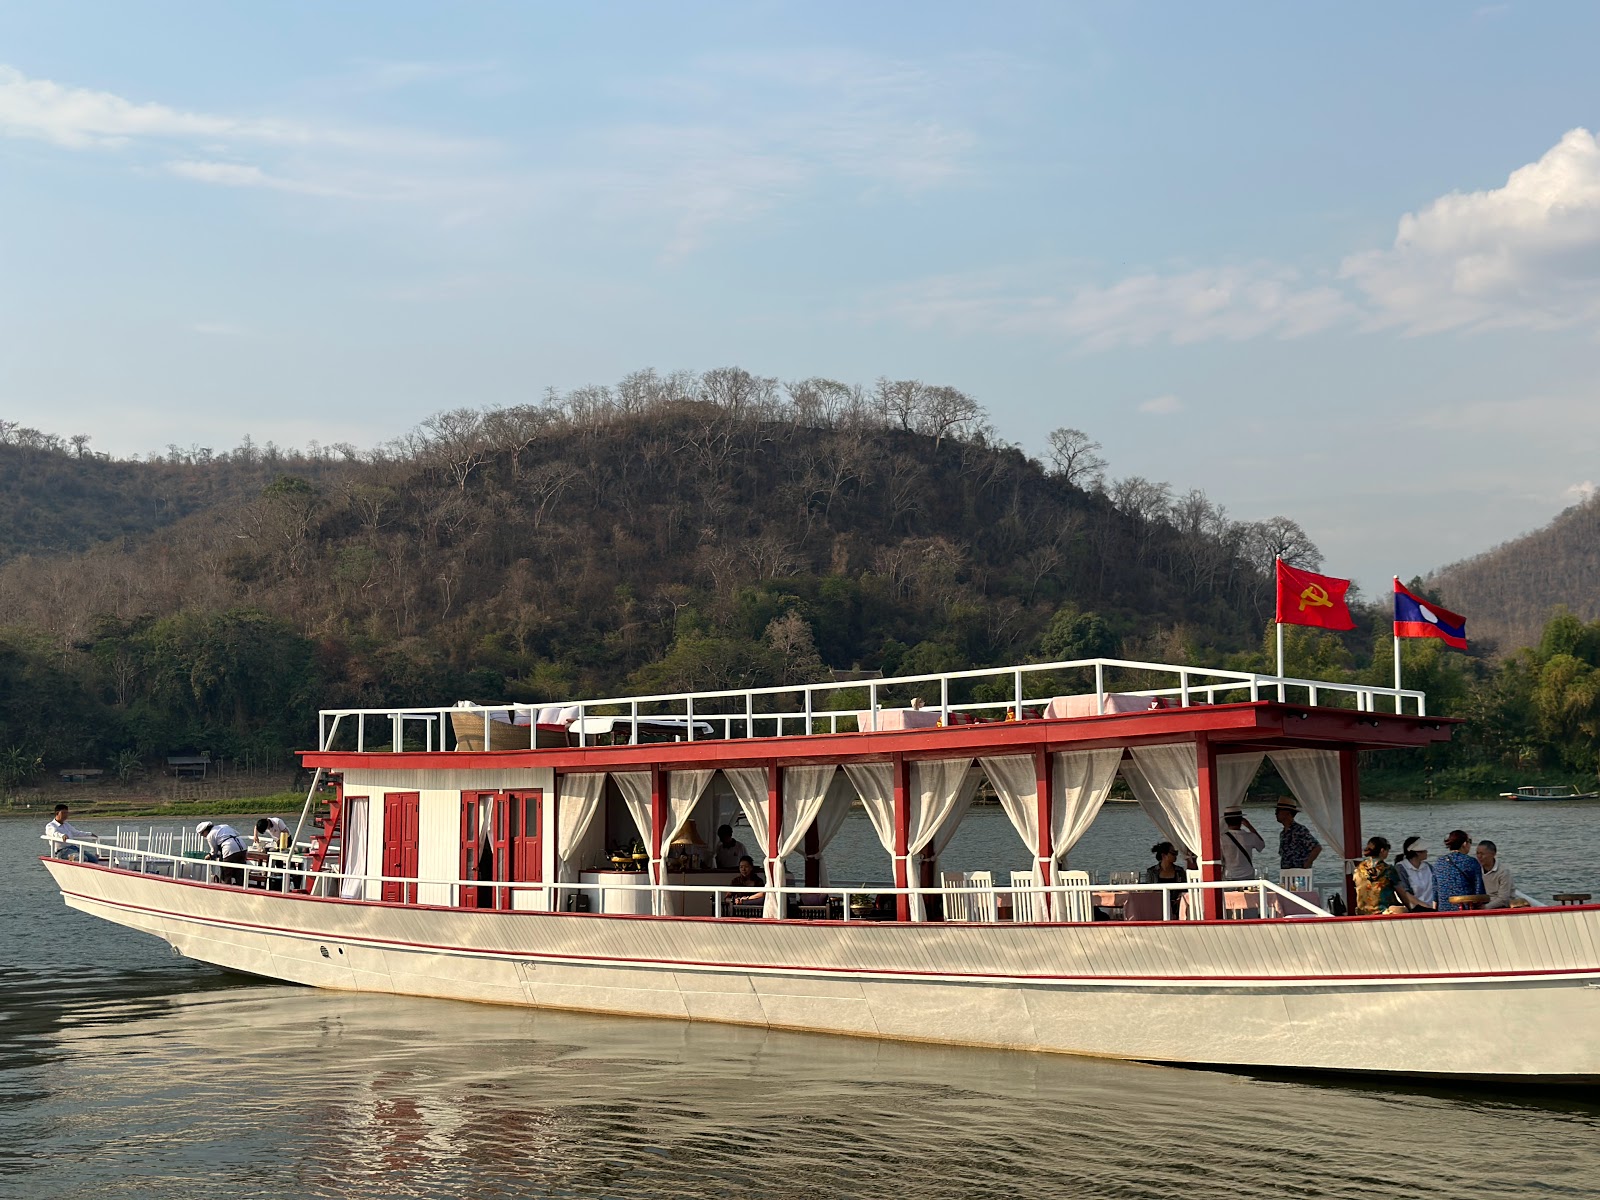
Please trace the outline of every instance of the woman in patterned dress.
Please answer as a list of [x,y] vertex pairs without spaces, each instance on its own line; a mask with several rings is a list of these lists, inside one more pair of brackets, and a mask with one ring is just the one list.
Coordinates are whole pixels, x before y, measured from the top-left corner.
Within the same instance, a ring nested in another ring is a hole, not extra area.
[[1387,838],[1371,837],[1365,845],[1365,857],[1353,872],[1357,915],[1372,915],[1382,913],[1401,903],[1398,891],[1401,882],[1396,868],[1386,861],[1391,848]]

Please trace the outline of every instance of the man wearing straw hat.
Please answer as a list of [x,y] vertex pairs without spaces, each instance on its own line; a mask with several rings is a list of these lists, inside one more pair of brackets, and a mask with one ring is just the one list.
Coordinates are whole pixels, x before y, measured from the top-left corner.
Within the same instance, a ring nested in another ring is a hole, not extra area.
[[1223,868],[1223,879],[1229,881],[1256,879],[1256,871],[1253,865],[1253,852],[1264,849],[1264,839],[1244,815],[1241,805],[1233,805],[1226,808],[1223,815],[1224,827],[1220,845]]
[[1300,810],[1299,802],[1292,797],[1280,796],[1276,802],[1275,815],[1281,826],[1279,846],[1280,870],[1310,870],[1321,852],[1321,847],[1312,833],[1296,820]]

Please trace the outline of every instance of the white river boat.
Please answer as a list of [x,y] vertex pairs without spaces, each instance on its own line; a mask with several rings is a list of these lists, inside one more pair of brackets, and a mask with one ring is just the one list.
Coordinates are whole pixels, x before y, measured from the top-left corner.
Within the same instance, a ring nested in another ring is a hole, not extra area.
[[[1600,904],[1348,917],[1296,875],[1242,882],[1221,879],[1221,811],[1241,798],[1269,758],[1345,879],[1334,894],[1353,908],[1349,874],[1361,854],[1359,754],[1446,741],[1453,721],[1428,715],[1422,693],[1113,659],[843,683],[532,705],[323,711],[307,764],[318,772],[292,844],[222,869],[153,837],[117,846],[61,843],[43,861],[70,906],[167,941],[178,954],[233,970],[318,987],[1197,1065],[1592,1083],[1600,1080]],[[1060,865],[1121,779],[1161,833],[1196,856],[1199,868],[1180,884],[1102,883]],[[940,872],[938,858],[986,778],[1017,832],[1026,867],[1004,877]],[[829,882],[826,852],[854,805],[864,808],[884,855],[886,881]],[[766,881],[735,888],[699,832],[740,821]],[[1094,686],[1087,694],[1059,695],[1064,678]]]

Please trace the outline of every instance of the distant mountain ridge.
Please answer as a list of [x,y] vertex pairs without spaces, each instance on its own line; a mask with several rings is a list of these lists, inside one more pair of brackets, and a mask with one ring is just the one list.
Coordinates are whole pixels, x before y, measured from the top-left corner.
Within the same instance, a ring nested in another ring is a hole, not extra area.
[[1545,527],[1432,573],[1427,582],[1443,602],[1468,617],[1469,634],[1474,641],[1492,640],[1500,654],[1537,644],[1546,621],[1563,606],[1584,622],[1600,618],[1600,498],[1599,494],[1564,511]]

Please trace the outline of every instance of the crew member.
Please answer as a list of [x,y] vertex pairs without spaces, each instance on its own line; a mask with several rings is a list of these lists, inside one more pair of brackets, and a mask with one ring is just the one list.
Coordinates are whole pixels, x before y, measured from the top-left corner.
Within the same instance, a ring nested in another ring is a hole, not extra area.
[[717,829],[717,842],[712,848],[713,868],[719,870],[737,870],[741,858],[749,856],[749,851],[742,842],[734,839],[731,825],[723,824]]
[[267,844],[274,848],[278,848],[281,838],[291,835],[293,831],[287,822],[277,817],[265,817],[257,820],[255,827],[255,836],[257,841]]
[[[196,830],[208,847],[207,858],[226,864],[243,864],[246,860],[246,845],[244,839],[228,824],[216,824],[210,821],[200,821]],[[220,872],[221,882],[235,886],[242,886],[244,882],[244,872],[242,867],[224,867]]]

